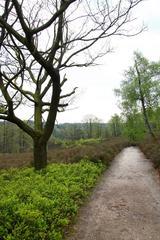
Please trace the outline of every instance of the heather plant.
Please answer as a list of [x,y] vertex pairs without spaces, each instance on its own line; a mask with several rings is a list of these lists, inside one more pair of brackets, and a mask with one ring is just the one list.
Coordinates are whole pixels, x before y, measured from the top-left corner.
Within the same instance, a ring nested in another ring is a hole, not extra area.
[[154,141],[154,140],[148,137],[149,138],[146,138],[143,142],[142,141],[139,145],[140,148],[147,158],[151,160],[155,168],[159,170],[160,172],[160,154],[159,143],[158,141]]
[[[88,159],[93,160],[98,159],[102,160],[104,164],[108,165],[108,162],[114,158],[122,149],[130,144],[126,139],[120,137],[118,137],[110,139],[102,140],[94,139],[96,140],[82,140],[75,142],[77,143],[74,142],[67,144],[67,147],[63,145],[64,146],[59,146],[54,148],[50,148],[48,152],[48,162],[53,163],[68,163],[79,162],[86,155]],[[0,168],[21,167],[31,166],[33,162],[33,157],[32,153],[28,152],[24,153],[8,154],[0,154]]]

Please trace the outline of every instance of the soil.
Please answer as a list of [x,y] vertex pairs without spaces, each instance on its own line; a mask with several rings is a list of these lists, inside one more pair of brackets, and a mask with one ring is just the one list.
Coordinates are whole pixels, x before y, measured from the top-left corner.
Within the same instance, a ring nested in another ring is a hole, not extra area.
[[90,198],[88,203],[80,209],[80,212],[76,223],[73,227],[73,229],[69,236],[67,236],[66,240],[151,240],[160,240],[160,185],[159,178],[149,160],[147,160],[137,147],[131,147],[125,149],[117,156],[109,170],[106,171],[99,185],[98,184]]

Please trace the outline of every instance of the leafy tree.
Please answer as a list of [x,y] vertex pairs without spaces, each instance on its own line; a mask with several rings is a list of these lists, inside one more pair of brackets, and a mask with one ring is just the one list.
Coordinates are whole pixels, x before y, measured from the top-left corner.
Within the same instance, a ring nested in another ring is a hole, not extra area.
[[[69,94],[62,94],[62,88],[67,80],[64,70],[73,67],[86,67],[94,64],[95,60],[110,51],[107,39],[110,40],[110,37],[116,35],[126,35],[126,26],[131,20],[130,14],[133,8],[144,0],[117,0],[113,5],[109,1],[103,0],[92,1],[86,0],[42,0],[38,1],[34,0],[1,0],[0,5],[0,57],[0,88],[1,92],[0,119],[6,120],[15,124],[33,139],[34,148],[34,165],[37,170],[46,167],[47,161],[47,143],[53,131],[55,123],[56,117],[58,111],[63,111],[68,104],[71,96],[75,93],[75,88]],[[33,127],[18,117],[17,111],[23,104],[31,106],[33,111],[34,125]],[[131,35],[138,34],[132,32]]]
[[122,119],[116,114],[112,116],[108,124],[109,124],[109,128],[111,133],[111,136],[117,137],[121,135],[122,131]]
[[144,57],[140,53],[136,52],[134,54],[134,62],[133,67],[130,67],[128,71],[125,71],[125,80],[121,84],[121,88],[115,90],[116,94],[122,98],[120,103],[123,113],[125,116],[127,121],[134,122],[139,118],[139,113],[140,111],[143,115],[145,125],[151,135],[151,136],[155,138],[155,135],[153,131],[153,127],[150,120],[157,110],[159,110],[160,98],[160,81],[159,83],[160,75],[160,63],[151,62]]
[[127,137],[132,141],[142,140],[145,137],[146,133],[146,129],[144,123],[143,115],[140,113],[133,113],[135,114],[131,114],[124,123],[123,126],[123,131],[122,129],[123,136]]

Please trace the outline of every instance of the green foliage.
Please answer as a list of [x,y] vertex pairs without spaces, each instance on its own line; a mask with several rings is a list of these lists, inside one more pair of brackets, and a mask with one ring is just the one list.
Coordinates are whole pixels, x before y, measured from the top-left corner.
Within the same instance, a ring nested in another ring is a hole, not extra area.
[[131,141],[138,141],[144,139],[144,138],[146,134],[146,129],[144,123],[143,117],[142,114],[138,113],[134,114],[131,114],[128,118],[124,125],[125,126],[123,130],[123,132],[124,136],[128,137]]
[[77,145],[81,145],[94,144],[95,144],[99,143],[103,140],[99,138],[91,138],[89,139],[81,139],[76,141],[75,144]]
[[120,89],[115,89],[116,95],[120,97],[120,107],[122,111],[122,115],[124,120],[124,126],[123,130],[124,135],[129,137],[132,140],[138,140],[143,139],[147,132],[150,134],[155,135],[156,131],[160,129],[159,115],[160,101],[160,62],[152,62],[147,59],[137,52],[134,52],[134,61],[133,65],[124,73],[124,79],[121,83]]
[[111,118],[109,122],[108,123],[109,130],[110,134],[112,137],[116,137],[121,136],[122,132],[122,119],[116,114],[114,114]]
[[70,222],[77,212],[79,206],[82,202],[82,199],[87,195],[88,191],[95,183],[98,177],[105,167],[100,162],[96,164],[83,159],[81,162],[74,164],[53,164],[48,166],[47,169],[40,172],[35,172],[33,169],[29,168],[19,170],[13,169],[7,170],[1,170],[0,175],[0,186],[1,184],[0,193],[0,240],[50,240],[61,240],[63,237],[63,230]]
[[74,141],[63,141],[63,146],[66,147],[72,147],[86,145],[90,145],[99,143],[103,140],[99,139],[89,138],[91,139],[81,139]]

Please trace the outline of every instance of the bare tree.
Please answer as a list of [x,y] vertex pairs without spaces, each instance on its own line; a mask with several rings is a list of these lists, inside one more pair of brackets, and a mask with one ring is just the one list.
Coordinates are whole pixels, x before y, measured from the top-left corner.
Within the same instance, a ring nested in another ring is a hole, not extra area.
[[[111,51],[108,42],[112,36],[119,35],[129,36],[138,34],[142,30],[134,32],[128,31],[128,24],[132,22],[131,15],[132,9],[144,0],[118,0],[113,4],[106,0],[95,0],[97,1],[82,0],[1,0],[0,5],[0,86],[1,93],[0,114],[0,119],[6,120],[14,123],[25,132],[32,137],[34,145],[34,165],[36,169],[41,169],[45,167],[47,163],[47,153],[46,146],[54,128],[57,112],[63,110],[68,106],[70,99],[75,92],[75,88],[68,94],[61,94],[61,90],[67,79],[64,71],[68,68],[75,67],[86,67],[95,64],[96,59]],[[34,126],[17,117],[17,111],[23,104],[31,106],[33,110],[34,122]],[[45,121],[42,119],[45,114]]]

